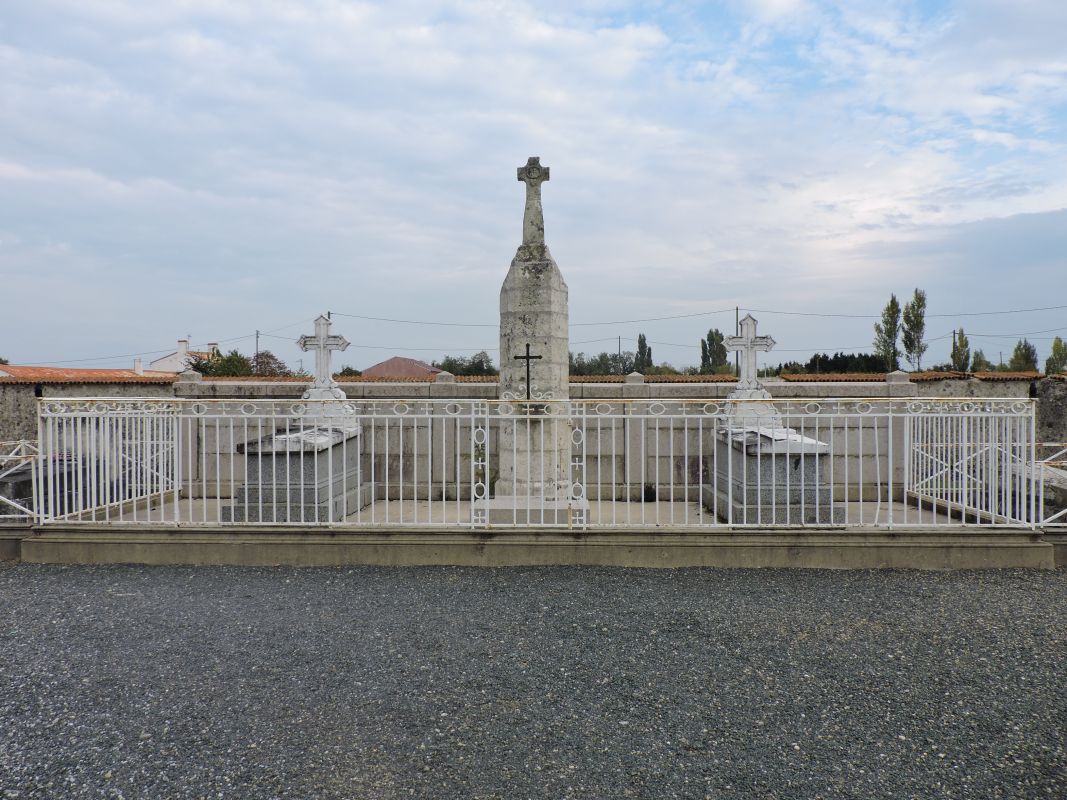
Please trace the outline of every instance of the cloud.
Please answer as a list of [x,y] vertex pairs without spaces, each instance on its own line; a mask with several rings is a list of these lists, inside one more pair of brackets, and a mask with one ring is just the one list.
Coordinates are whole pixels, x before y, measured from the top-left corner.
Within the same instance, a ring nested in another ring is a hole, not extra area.
[[[429,2],[121,2],[117,0],[22,0],[8,5],[0,40],[0,280],[55,307],[49,338],[18,335],[36,322],[32,306],[8,308],[0,325],[0,353],[13,360],[39,361],[158,349],[190,330],[202,341],[311,318],[326,309],[408,318],[494,321],[499,285],[520,236],[521,194],[513,169],[535,153],[554,169],[544,190],[549,241],[571,287],[573,320],[628,319],[730,307],[824,310],[846,304],[876,315],[888,293],[922,285],[984,308],[1004,302],[996,263],[975,257],[966,290],[958,286],[965,232],[982,241],[998,220],[1034,220],[1067,207],[1067,163],[1064,142],[1067,64],[1053,29],[1065,14],[1059,3],[949,5],[850,4],[844,10],[814,2],[699,4]],[[346,322],[348,338],[366,347],[487,346],[496,336],[475,332],[444,340],[437,329]],[[836,327],[785,316],[769,320],[782,347],[863,344],[869,324]],[[1063,282],[1023,224],[995,229],[1005,244],[984,251],[1006,255],[1035,282]],[[656,341],[695,341],[717,317],[647,328]],[[622,326],[604,333],[635,337],[641,326]],[[678,363],[696,355],[659,349]],[[297,350],[281,341],[278,353],[292,360]]]

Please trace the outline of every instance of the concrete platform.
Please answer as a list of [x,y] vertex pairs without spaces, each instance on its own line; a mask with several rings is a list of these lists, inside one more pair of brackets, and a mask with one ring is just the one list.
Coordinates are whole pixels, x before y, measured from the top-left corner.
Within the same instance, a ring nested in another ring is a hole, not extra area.
[[345,528],[306,530],[265,526],[208,530],[153,526],[119,529],[50,526],[21,540],[21,560],[32,563],[339,566],[344,565],[466,565],[470,566],[589,565],[640,567],[757,567],[967,569],[1055,567],[1054,547],[1037,532],[992,528],[880,530],[863,529],[779,531],[622,529],[587,531],[505,529],[468,531],[443,528]]

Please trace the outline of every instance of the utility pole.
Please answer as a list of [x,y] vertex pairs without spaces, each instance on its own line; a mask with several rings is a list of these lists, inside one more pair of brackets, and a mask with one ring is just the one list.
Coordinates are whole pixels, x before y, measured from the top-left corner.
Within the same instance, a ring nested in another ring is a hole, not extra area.
[[259,344],[260,332],[258,329],[255,332],[255,349],[254,366],[258,365]]
[[621,355],[621,334],[618,337],[618,363],[620,367],[620,374],[624,374],[624,370],[622,366]]

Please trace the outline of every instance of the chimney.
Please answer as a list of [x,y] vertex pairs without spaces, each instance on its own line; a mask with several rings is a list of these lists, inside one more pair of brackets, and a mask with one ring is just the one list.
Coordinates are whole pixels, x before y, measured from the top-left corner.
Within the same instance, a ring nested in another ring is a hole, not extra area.
[[177,340],[177,348],[178,346],[177,354],[180,358],[188,355],[189,347],[189,340],[184,338]]
[[219,351],[218,342],[209,342],[207,345],[207,350],[209,354],[214,354]]
[[138,357],[134,361],[134,365],[133,369],[136,375],[140,375],[144,374],[143,364],[142,359]]

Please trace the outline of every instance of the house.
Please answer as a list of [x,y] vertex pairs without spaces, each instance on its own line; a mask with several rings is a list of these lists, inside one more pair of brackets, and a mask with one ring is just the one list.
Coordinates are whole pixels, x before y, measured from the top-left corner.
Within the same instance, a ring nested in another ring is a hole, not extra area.
[[443,371],[438,368],[419,360],[405,357],[393,357],[367,368],[361,372],[364,377],[390,378],[431,377]]
[[207,359],[219,352],[218,344],[213,342],[207,345],[207,351],[194,351],[189,349],[189,339],[177,339],[177,352],[175,352],[161,357],[149,363],[149,370],[178,373],[186,370],[195,359]]

